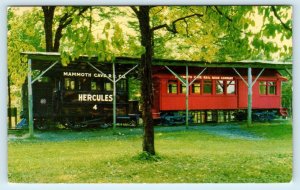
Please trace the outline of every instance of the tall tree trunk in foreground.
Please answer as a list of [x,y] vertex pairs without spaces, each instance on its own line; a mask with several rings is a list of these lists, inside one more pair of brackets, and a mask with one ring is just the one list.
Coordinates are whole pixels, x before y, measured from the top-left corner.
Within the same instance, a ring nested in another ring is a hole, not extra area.
[[132,7],[132,8],[136,14],[139,21],[141,36],[141,45],[145,48],[145,52],[141,55],[141,65],[140,69],[141,79],[141,86],[142,108],[142,116],[144,124],[143,148],[143,152],[144,151],[152,155],[155,155],[154,142],[154,133],[153,122],[151,113],[152,101],[153,97],[152,86],[152,67],[151,69],[152,63],[152,36],[151,32],[150,23],[149,13],[150,7],[148,6],[140,6],[138,11],[136,7]]

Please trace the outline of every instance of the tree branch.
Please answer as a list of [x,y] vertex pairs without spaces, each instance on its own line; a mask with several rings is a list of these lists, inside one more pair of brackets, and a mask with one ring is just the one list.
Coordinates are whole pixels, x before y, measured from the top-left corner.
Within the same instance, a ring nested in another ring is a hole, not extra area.
[[186,25],[186,30],[187,36],[189,36],[188,23],[185,18],[184,21]]
[[275,16],[280,22],[283,27],[287,30],[291,31],[292,33],[292,28],[287,25],[287,24],[283,22],[278,14],[276,8],[275,10],[275,6],[271,6],[271,10],[272,10]]
[[[212,6],[216,9],[212,9],[210,6],[211,9],[219,14],[225,18],[231,23],[233,23],[232,26],[234,29],[246,35],[253,35],[253,33],[251,32],[247,32],[236,27],[233,22],[233,19],[231,18],[227,15],[222,12],[217,6]],[[260,32],[262,30],[261,28]]]
[[166,24],[162,24],[164,25],[159,25],[151,28],[151,31],[153,31],[163,28],[165,28],[169,31],[175,33],[177,33],[176,28],[175,29],[170,27]]
[[134,11],[137,16],[138,16],[139,12],[139,10],[134,6],[130,6],[130,8]]
[[233,21],[233,20],[222,12],[217,6],[213,6],[219,14],[223,16],[228,20],[231,22]]
[[[70,13],[65,13],[61,19],[59,20],[59,24],[56,30],[54,41],[54,51],[58,51],[60,44],[60,40],[62,36],[62,30],[68,26],[73,20],[72,16],[73,16],[78,9],[76,8]],[[84,12],[88,10],[89,7],[84,7],[81,9],[79,9],[77,16],[81,16]]]
[[162,6],[160,10],[159,9],[156,13],[152,14],[155,15],[162,11],[164,8],[164,6]]
[[169,31],[174,33],[178,33],[176,27],[176,23],[182,20],[185,20],[185,22],[187,18],[195,17],[196,16],[200,18],[201,17],[203,17],[203,14],[200,14],[196,13],[194,14],[188,15],[184,17],[179,18],[173,21],[172,22],[172,27],[171,27],[166,24],[159,25],[151,28],[151,30],[152,32],[159,29],[164,28],[165,28]]

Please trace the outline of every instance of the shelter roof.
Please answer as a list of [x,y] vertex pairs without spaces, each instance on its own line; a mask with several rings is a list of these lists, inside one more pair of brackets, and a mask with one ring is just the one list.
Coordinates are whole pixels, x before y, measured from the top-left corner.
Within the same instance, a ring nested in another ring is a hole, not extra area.
[[[158,66],[183,66],[204,67],[208,67],[231,68],[262,68],[279,69],[277,70],[286,69],[292,69],[292,62],[275,62],[271,61],[253,60],[248,60],[229,62],[216,62],[194,61],[182,60],[160,59],[154,58],[152,64]],[[60,53],[52,52],[22,52],[21,55],[27,55],[29,59],[31,59],[33,64],[40,64],[43,62],[47,63],[48,62],[56,61],[61,59]],[[116,57],[115,63],[120,64],[137,64],[140,62],[140,58],[128,57]],[[73,61],[73,63],[80,62],[89,62],[97,64],[97,63],[102,64],[98,61],[97,56],[91,57],[84,55]]]

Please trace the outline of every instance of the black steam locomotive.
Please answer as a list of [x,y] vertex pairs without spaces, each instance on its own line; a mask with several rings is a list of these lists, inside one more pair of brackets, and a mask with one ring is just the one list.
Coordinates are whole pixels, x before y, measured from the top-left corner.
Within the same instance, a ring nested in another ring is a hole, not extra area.
[[[33,109],[34,127],[41,129],[45,129],[54,124],[60,123],[68,128],[79,128],[91,126],[108,127],[112,125],[113,119],[113,82],[108,79],[113,79],[112,72],[112,68],[111,64],[98,64],[95,68],[101,69],[102,73],[96,70],[86,63],[72,63],[65,67],[58,63],[32,84],[33,104]],[[116,115],[117,123],[124,125],[137,126],[139,117],[138,101],[129,101],[129,87],[128,76],[122,75],[129,69],[125,66],[116,64],[116,72],[115,77],[120,80],[116,84]],[[27,78],[22,88],[22,97],[23,109],[21,117],[28,120],[28,95]],[[37,75],[50,65],[40,64],[44,66],[37,66],[33,72]]]

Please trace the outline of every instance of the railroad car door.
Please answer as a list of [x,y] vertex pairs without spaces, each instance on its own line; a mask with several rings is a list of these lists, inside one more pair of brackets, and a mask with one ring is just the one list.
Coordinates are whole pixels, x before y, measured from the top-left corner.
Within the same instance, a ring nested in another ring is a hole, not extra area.
[[152,116],[154,119],[158,119],[160,116],[160,97],[161,99],[160,94],[161,96],[160,92],[161,88],[160,83],[161,80],[158,78],[153,78],[153,96],[154,94],[153,101],[152,112]]
[[248,89],[245,83],[240,79],[238,81],[238,107],[239,109],[243,109],[247,108],[248,100]]

